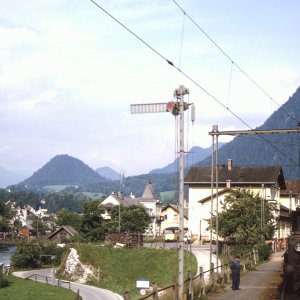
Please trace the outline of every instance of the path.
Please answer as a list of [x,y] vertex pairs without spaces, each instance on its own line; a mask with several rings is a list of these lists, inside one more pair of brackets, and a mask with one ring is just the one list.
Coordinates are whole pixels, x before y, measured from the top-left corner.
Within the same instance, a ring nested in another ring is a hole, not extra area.
[[282,256],[284,251],[279,252],[273,253],[269,261],[261,264],[255,270],[242,273],[240,286],[241,290],[231,290],[231,284],[228,284],[225,289],[218,293],[208,293],[208,300],[272,300],[278,299],[278,286],[282,281],[281,277],[283,265],[282,266],[283,260]]
[[[210,246],[208,245],[194,245],[193,243],[192,248],[192,252],[195,256],[197,260],[198,270],[197,272],[199,272],[199,267],[203,267],[203,270],[204,272],[210,270]],[[217,266],[216,261],[216,256],[214,253],[212,256],[212,264],[213,262],[215,267]],[[206,272],[204,275],[205,280],[208,280],[210,272]],[[219,266],[221,265],[221,261],[219,259]]]
[[[119,295],[108,290],[99,288],[93,286],[72,282],[71,282],[70,286],[71,290],[77,293],[78,289],[83,300],[123,300],[123,299],[124,298]],[[38,270],[24,271],[17,272],[13,272],[13,275],[18,277],[25,278],[33,274],[38,274],[42,276],[46,276],[50,279],[50,283],[52,283],[52,273],[52,269],[42,269]],[[38,281],[46,283],[44,277],[42,277],[38,276]],[[61,286],[65,288],[69,288],[69,284],[63,283]],[[57,285],[57,280],[55,280],[54,284]],[[34,277],[31,278],[34,279]]]

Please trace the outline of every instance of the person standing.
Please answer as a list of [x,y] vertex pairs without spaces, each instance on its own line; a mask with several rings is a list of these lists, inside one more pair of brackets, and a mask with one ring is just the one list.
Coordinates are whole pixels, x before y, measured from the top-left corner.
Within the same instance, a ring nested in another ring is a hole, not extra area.
[[230,268],[232,272],[232,290],[239,290],[240,280],[240,272],[241,268],[240,261],[240,256],[237,255],[234,260],[234,261],[231,262],[230,267]]

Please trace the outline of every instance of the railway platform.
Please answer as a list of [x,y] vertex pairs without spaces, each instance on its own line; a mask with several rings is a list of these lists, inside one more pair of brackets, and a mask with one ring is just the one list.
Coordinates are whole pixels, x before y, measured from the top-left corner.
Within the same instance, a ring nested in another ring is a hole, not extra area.
[[275,300],[280,299],[280,290],[279,288],[283,281],[283,255],[285,251],[281,251],[272,254],[270,260],[266,262],[261,264],[254,270],[241,273],[240,290],[231,290],[231,284],[227,284],[225,288],[224,288],[218,292],[212,293],[208,293],[207,298],[210,300]]

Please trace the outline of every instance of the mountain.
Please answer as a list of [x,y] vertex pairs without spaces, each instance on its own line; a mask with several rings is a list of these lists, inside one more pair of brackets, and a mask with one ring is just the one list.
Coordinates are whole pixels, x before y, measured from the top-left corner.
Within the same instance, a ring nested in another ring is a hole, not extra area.
[[[220,148],[218,152],[218,164],[227,164],[228,159],[233,159],[233,165],[279,165],[283,167],[284,177],[289,180],[300,180],[300,171],[299,166],[300,158],[300,134],[290,133],[282,134],[246,135],[235,137],[232,141],[227,143]],[[121,189],[119,179],[119,173],[117,180],[109,180],[103,177],[79,160],[66,155],[58,155],[49,161],[46,165],[36,172],[29,178],[20,183],[18,186],[22,186],[26,185],[36,189],[48,185],[79,185],[78,190],[108,194]],[[179,174],[170,170],[176,166],[176,161],[162,168],[151,171],[150,174],[144,174],[137,176],[125,177],[123,181],[122,190],[124,194],[129,195],[132,191],[138,198],[142,194],[146,184],[150,179],[155,189],[157,194],[161,192],[178,190]],[[259,130],[276,129],[294,129],[299,126],[300,114],[300,87],[296,92],[276,111],[259,127],[255,128]],[[211,166],[211,159],[210,148],[204,149],[197,147],[193,147],[190,152],[196,155],[191,160],[194,166]],[[201,153],[208,156],[201,160]]]
[[97,168],[96,171],[99,175],[105,178],[112,180],[119,180],[120,178],[120,174],[115,171],[111,168],[106,166],[106,167]]
[[[211,153],[211,147],[207,148],[203,148],[196,146],[195,146],[190,149],[189,153],[184,155],[184,164],[185,168],[189,168],[190,167],[196,163],[204,159],[210,155]],[[179,168],[180,158],[178,158],[173,162],[162,168],[155,169],[149,172],[149,174],[162,174],[178,172]],[[223,143],[219,143],[219,149],[225,144]]]
[[[236,137],[230,142],[223,146],[218,153],[218,164],[226,164],[228,159],[233,159],[233,164],[240,165],[278,165],[282,166],[285,179],[294,180],[300,180],[300,133],[293,133],[275,134],[252,135],[244,135]],[[298,88],[294,94],[276,111],[268,118],[262,126],[255,128],[258,130],[283,129],[295,129],[299,128],[300,114],[300,88]],[[197,163],[196,166],[211,166],[211,156]]]
[[91,168],[78,159],[72,157],[68,155],[64,154],[65,155],[58,155],[53,158],[40,169],[34,173],[31,177],[19,183],[18,186],[37,187],[41,187],[49,185],[70,185],[83,186],[93,184],[98,184],[108,181]]
[[26,176],[9,171],[4,168],[0,167],[0,188],[5,188],[9,185],[15,184],[26,178]]

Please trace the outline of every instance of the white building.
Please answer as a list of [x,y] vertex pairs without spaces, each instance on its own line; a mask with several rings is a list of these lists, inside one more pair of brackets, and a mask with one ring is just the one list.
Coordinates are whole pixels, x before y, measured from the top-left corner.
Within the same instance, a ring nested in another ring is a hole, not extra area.
[[[233,189],[246,189],[254,192],[254,194],[258,194],[266,201],[275,201],[280,209],[280,190],[285,189],[285,182],[281,166],[237,166],[233,167],[231,159],[227,166],[218,166],[218,191],[216,191],[215,182],[212,190],[211,185],[211,167],[197,167],[191,168],[185,178],[185,184],[189,189],[189,228],[193,234],[193,238],[202,241],[210,239],[210,231],[207,231],[211,214],[211,204],[213,201],[213,213],[215,213],[218,205],[218,212],[221,208],[221,202],[228,193]],[[280,233],[276,232],[276,237],[280,237]],[[214,179],[216,177],[215,170],[214,171]]]

